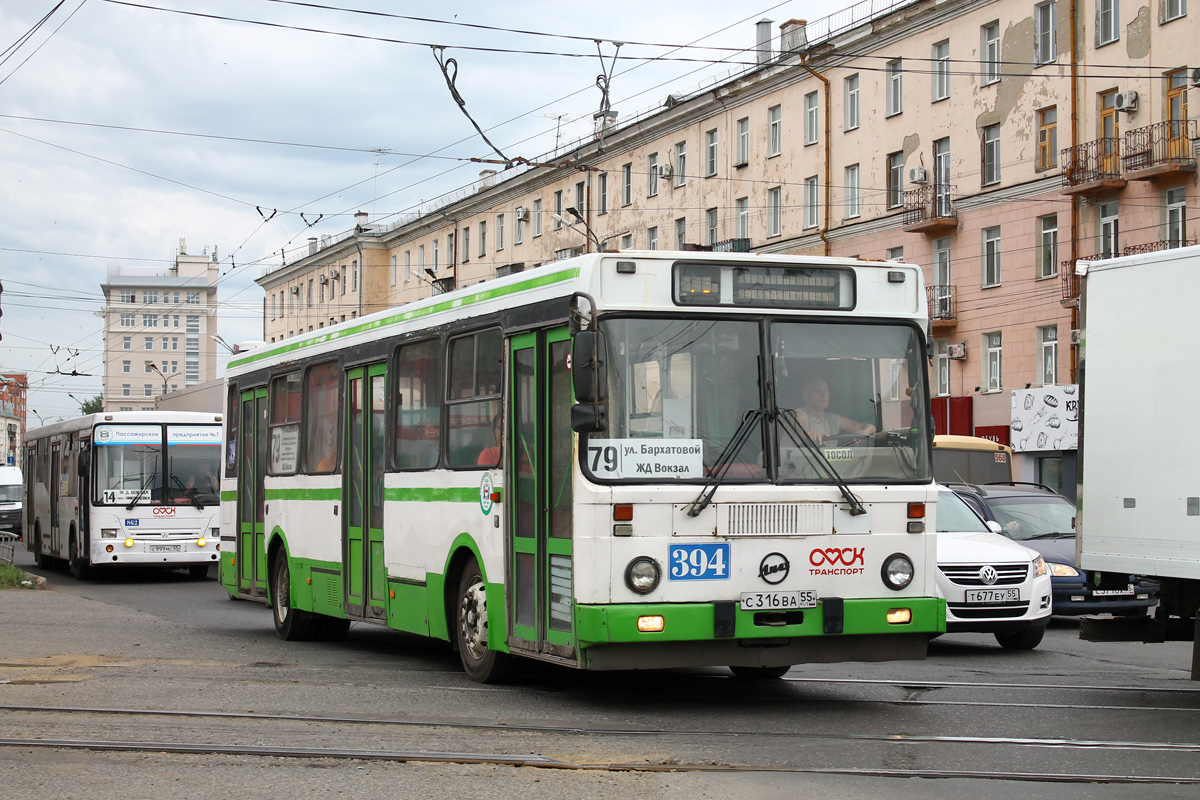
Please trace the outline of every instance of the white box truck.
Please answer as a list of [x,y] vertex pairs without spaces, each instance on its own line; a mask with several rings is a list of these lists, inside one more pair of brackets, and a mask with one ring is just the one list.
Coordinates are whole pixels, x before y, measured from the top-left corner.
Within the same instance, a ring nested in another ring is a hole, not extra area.
[[[1161,582],[1160,603],[1152,618],[1128,620],[1084,620],[1080,636],[1095,640],[1200,640],[1200,409],[1200,247],[1193,246],[1079,264],[1082,277],[1079,374],[1081,390],[1079,514],[1077,518],[1077,563],[1089,570],[1150,576]],[[1200,646],[1193,645],[1192,678],[1200,681]]]

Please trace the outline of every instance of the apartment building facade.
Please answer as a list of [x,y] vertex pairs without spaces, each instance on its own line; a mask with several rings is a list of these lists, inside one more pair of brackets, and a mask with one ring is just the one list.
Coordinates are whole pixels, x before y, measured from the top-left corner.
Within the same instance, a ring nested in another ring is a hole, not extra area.
[[[736,77],[685,95],[673,94],[661,105],[537,165],[483,176],[473,191],[388,226],[366,225],[258,280],[269,296],[263,338],[273,341],[313,330],[313,321],[284,301],[290,296],[308,299],[313,280],[348,263],[361,267],[356,312],[366,313],[596,249],[677,249],[696,246],[759,252],[903,259],[924,266],[935,337],[932,385],[939,431],[983,435],[1009,443],[1013,390],[1074,383],[1078,293],[1074,263],[1098,255],[1175,246],[1194,240],[1197,221],[1197,122],[1188,118],[1188,96],[1200,92],[1200,72],[1182,62],[1200,30],[1184,0],[1150,0],[1141,6],[1116,0],[900,0],[881,10],[879,2],[811,23],[789,21],[768,37],[759,23],[756,65]],[[1070,487],[1072,452],[1031,450],[1026,476]]]
[[182,240],[180,250],[170,268],[115,266],[109,269],[106,282],[101,286],[107,304],[96,314],[104,319],[104,371],[102,393],[104,410],[154,410],[155,398],[217,378],[216,343],[213,338],[217,333],[218,269],[216,254],[188,255]]

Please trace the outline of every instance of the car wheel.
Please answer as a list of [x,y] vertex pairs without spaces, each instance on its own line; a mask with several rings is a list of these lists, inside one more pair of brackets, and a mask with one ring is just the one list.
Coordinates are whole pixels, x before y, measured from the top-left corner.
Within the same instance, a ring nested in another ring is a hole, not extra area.
[[995,637],[1000,645],[1005,649],[1024,650],[1033,650],[1043,639],[1045,628],[1039,628],[1035,630],[995,632]]
[[730,666],[729,668],[733,675],[741,680],[776,680],[782,678],[791,668],[791,666],[759,667],[735,666]]
[[489,637],[486,587],[476,560],[472,558],[465,566],[460,578],[456,609],[456,638],[461,662],[468,677],[480,683],[497,683],[503,681],[512,670],[511,656],[489,648]]
[[277,552],[272,565],[272,605],[275,627],[280,637],[287,641],[303,641],[312,639],[315,628],[315,623],[310,613],[292,608],[290,604],[290,573],[286,553],[281,549]]

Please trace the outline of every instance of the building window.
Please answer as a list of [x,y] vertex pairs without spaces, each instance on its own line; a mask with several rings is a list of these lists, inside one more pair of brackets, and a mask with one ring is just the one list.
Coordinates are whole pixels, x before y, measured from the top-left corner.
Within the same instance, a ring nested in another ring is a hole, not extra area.
[[674,152],[675,163],[673,169],[673,186],[678,187],[683,186],[686,181],[686,142],[680,142],[675,145]]
[[936,339],[935,343],[936,365],[936,385],[935,392],[936,396],[948,396],[950,392],[950,374],[949,341],[945,339]]
[[136,324],[136,318],[134,314],[122,314],[120,317],[120,323],[121,327],[134,327]]
[[563,224],[562,217],[564,209],[563,204],[562,190],[557,190],[553,196],[553,208],[552,217],[554,230],[560,230]]
[[888,248],[885,252],[885,259],[891,261],[903,261],[904,255],[904,246],[898,246],[896,247]]
[[426,262],[425,257],[425,245],[419,245],[417,251],[417,264],[419,273],[423,273]]
[[1162,0],[1161,10],[1163,23],[1168,22],[1183,17],[1187,15],[1187,0]]
[[706,132],[705,137],[705,172],[706,176],[712,176],[716,175],[718,168],[718,133],[717,129],[713,129]]
[[608,189],[607,172],[602,172],[597,175],[598,187],[597,185],[598,196],[597,211],[598,215],[605,215],[608,211],[608,200],[607,195]]
[[186,295],[186,303],[189,304],[196,305],[200,304],[200,291],[188,291]]
[[991,185],[1000,182],[1000,124],[983,127],[981,144],[982,152],[981,156],[982,162],[982,186]]
[[1038,144],[1036,169],[1040,171],[1055,168],[1057,164],[1057,111],[1055,106],[1038,111],[1039,126],[1038,133]]
[[406,250],[404,253],[404,282],[411,282],[412,272],[411,250]]
[[496,239],[495,250],[502,250],[504,247],[504,215],[502,214],[496,216],[496,226],[495,235]]
[[462,248],[463,262],[465,263],[469,262],[470,252],[470,226],[465,226],[462,230]]
[[849,131],[859,127],[859,76],[855,74],[844,78],[844,130]]
[[534,200],[533,205],[533,234],[535,238],[542,236],[542,212],[543,208],[542,200],[539,198]]
[[1037,65],[1052,63],[1057,59],[1056,34],[1056,0],[1052,0],[1035,5],[1034,21],[1035,25],[1034,44],[1034,60]]
[[931,54],[932,62],[932,101],[935,102],[949,98],[950,59],[949,40],[944,40],[933,45]]
[[809,229],[817,227],[819,223],[819,188],[817,176],[810,176],[804,180],[804,228]]
[[1038,218],[1040,244],[1038,258],[1038,278],[1049,278],[1057,276],[1058,262],[1058,235],[1057,216],[1052,214]]
[[948,137],[934,141],[935,212],[935,216],[944,217],[949,216],[951,195],[950,176],[950,143]]
[[983,388],[984,392],[994,392],[1002,390],[1002,332],[990,332],[983,335],[983,340],[985,355],[984,365]]
[[136,302],[136,293],[132,290],[120,290],[120,302],[125,303],[132,303]]
[[131,361],[125,359],[122,363],[122,372],[126,374],[131,373]]
[[432,269],[436,272],[439,268],[439,240],[435,237],[431,243]]
[[142,314],[142,326],[147,328],[154,327],[158,327],[159,316],[155,314]]
[[1182,186],[1165,191],[1165,210],[1166,224],[1165,239],[1170,248],[1183,247],[1187,241],[1186,218],[1186,187]]
[[892,116],[902,113],[902,87],[903,67],[901,58],[887,62],[886,69],[887,81],[886,104],[886,116]]
[[1119,0],[1096,0],[1096,38],[1095,43],[1097,47],[1119,40]]
[[1040,381],[1043,386],[1055,385],[1057,381],[1058,341],[1056,325],[1038,327]]
[[998,20],[981,27],[981,58],[980,62],[981,84],[986,85],[998,82],[1000,78],[1000,28]]
[[[622,166],[622,177],[621,200],[622,206],[629,206],[632,202],[632,162]],[[540,200],[535,205],[535,207],[540,207]]]
[[122,344],[124,350],[132,350],[131,337],[123,337],[123,346]]
[[718,210],[714,208],[706,210],[706,243],[710,246],[714,245],[718,240]]
[[626,234],[621,236],[621,250],[631,250],[633,247],[633,238],[632,234]]
[[889,209],[903,206],[903,174],[904,156],[903,152],[896,152],[888,155],[887,160],[887,205]]
[[847,218],[858,217],[861,213],[860,188],[860,173],[858,163],[846,167],[844,171],[845,203],[845,214]]
[[144,384],[144,397],[153,397],[153,388],[152,384]]
[[[325,295],[326,283],[327,279],[319,281],[318,300],[318,304],[324,304],[325,300]],[[325,279],[325,276],[321,276],[321,278]]]
[[983,228],[982,237],[982,249],[983,253],[982,268],[982,284],[984,288],[998,286],[1001,282],[1000,226]]
[[478,246],[477,255],[481,258],[486,255],[486,221],[480,221],[478,225]]
[[306,306],[311,307],[313,304],[313,280],[309,279],[307,283]]
[[776,105],[768,109],[768,119],[767,154],[768,158],[780,155],[782,144],[782,128],[781,105]]
[[658,195],[658,181],[659,177],[658,160],[658,154],[655,153],[648,156],[647,161],[647,196],[652,197]]
[[525,220],[515,213],[514,218],[514,245],[519,245],[523,243]]
[[1099,226],[1099,254],[1105,258],[1110,258],[1120,254],[1119,247],[1119,231],[1118,204],[1115,202],[1101,203],[1098,209]]
[[161,347],[163,351],[168,351],[168,337],[161,337]]
[[808,145],[817,143],[819,137],[818,133],[819,117],[818,93],[815,91],[806,94],[804,100],[804,144]]
[[658,228],[655,226],[647,229],[647,248],[650,250],[658,250]]
[[144,293],[143,300],[144,304],[154,304],[158,302],[158,291],[145,291]]
[[748,197],[743,197],[735,200],[736,234],[736,238],[745,239],[749,239],[749,212]]
[[448,234],[446,238],[446,253],[448,266],[453,266],[455,262],[455,238],[454,234]]
[[675,250],[683,250],[686,243],[686,218],[677,218],[674,223],[675,235]]
[[122,397],[131,397],[131,384],[122,384]]
[[737,143],[737,156],[735,166],[744,166],[748,164],[749,158],[749,149],[750,139],[748,118],[743,118],[736,121]]
[[[951,240],[949,236],[933,240],[932,245],[934,268],[935,300],[935,304],[941,303],[949,304],[952,284]],[[948,316],[948,313],[940,315]]]
[[767,190],[767,236],[772,237],[781,235],[782,231],[782,191],[781,187],[774,187]]

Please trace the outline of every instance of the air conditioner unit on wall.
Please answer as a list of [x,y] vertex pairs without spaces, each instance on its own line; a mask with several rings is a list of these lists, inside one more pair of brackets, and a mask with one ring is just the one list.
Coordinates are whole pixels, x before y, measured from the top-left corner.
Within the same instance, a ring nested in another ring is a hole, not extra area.
[[1080,345],[1082,338],[1082,333],[1080,329],[1072,329],[1070,332],[1070,345]]
[[669,178],[673,173],[673,166],[669,163],[658,165],[657,170],[659,177],[664,178]]
[[947,345],[947,354],[949,358],[954,359],[961,360],[966,358],[966,342],[962,343],[952,343]]
[[909,173],[909,181],[914,184],[926,184],[928,181],[928,173],[925,167],[920,165],[910,168]]
[[337,280],[340,276],[340,270],[335,268],[331,271],[330,276],[331,278]]
[[1114,100],[1115,108],[1120,111],[1133,112],[1137,110],[1138,94],[1136,91],[1131,90],[1116,93]]
[[1191,73],[1191,85],[1194,87],[1200,87],[1200,67],[1194,68]]
[[290,293],[294,295],[298,295],[300,291],[298,286],[293,286],[291,287],[290,288]]
[[321,275],[318,280],[320,284],[328,284],[329,280],[329,278],[325,275]]
[[528,217],[528,211],[525,207],[519,206],[515,208],[515,219],[519,221],[522,220],[526,220]]

